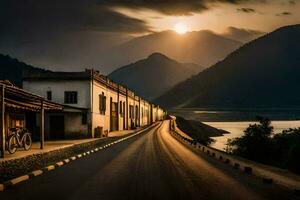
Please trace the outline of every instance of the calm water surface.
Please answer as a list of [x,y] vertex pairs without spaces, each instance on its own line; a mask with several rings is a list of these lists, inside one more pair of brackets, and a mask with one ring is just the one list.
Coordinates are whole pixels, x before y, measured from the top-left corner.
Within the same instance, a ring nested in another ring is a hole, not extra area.
[[[246,122],[203,122],[211,126],[225,130],[231,133],[227,134],[223,135],[225,136],[216,137],[212,137],[215,141],[211,146],[218,149],[223,150],[226,148],[226,144],[228,139],[231,139],[236,137],[240,137],[243,133],[243,131],[250,125],[248,124],[258,123],[254,121],[250,121]],[[296,128],[300,127],[300,120],[294,120],[290,121],[272,121],[272,125],[274,126],[274,131],[275,133],[279,133],[286,129],[292,128]]]
[[197,109],[178,109],[169,111],[170,114],[177,115],[181,116],[187,119],[201,121],[211,126],[225,130],[231,133],[218,137],[212,137],[216,140],[211,146],[220,150],[224,150],[226,147],[227,140],[232,138],[239,137],[243,134],[243,132],[250,124],[257,123],[255,120],[257,116],[261,116],[266,117],[272,120],[272,124],[274,127],[274,132],[279,133],[283,130],[291,128],[296,128],[300,127],[300,109],[291,108],[289,109],[275,109],[270,110],[262,109],[254,109],[228,110],[219,110]]

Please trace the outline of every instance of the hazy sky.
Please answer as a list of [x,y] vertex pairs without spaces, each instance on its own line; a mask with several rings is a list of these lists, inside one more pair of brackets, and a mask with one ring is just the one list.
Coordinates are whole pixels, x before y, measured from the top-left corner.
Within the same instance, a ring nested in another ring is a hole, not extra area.
[[267,32],[271,31],[279,27],[300,22],[300,0],[164,0],[48,0],[0,0],[0,53],[8,54],[21,59],[31,64],[61,70],[77,70],[96,63],[100,53],[111,46],[118,44],[135,36],[171,29],[178,23],[183,23],[188,31],[207,29],[220,33],[230,26]]
[[173,29],[178,22],[184,23],[190,32],[205,29],[209,29],[218,32],[223,32],[227,27],[232,26],[240,28],[259,30],[264,32],[268,32],[285,25],[300,23],[300,1],[296,0],[227,0],[215,1],[185,1],[188,2],[207,2],[205,8],[193,9],[193,6],[189,9],[178,11],[173,13],[168,11],[165,12],[158,9],[142,8],[138,9],[126,8],[116,8],[116,10],[131,17],[135,17],[144,21],[151,27],[151,30],[158,31],[169,29]]

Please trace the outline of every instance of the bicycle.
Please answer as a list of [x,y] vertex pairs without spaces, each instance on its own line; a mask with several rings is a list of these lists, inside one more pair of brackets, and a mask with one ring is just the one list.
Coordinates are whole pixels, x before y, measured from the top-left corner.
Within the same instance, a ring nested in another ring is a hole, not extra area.
[[14,128],[11,128],[9,129],[11,133],[8,138],[8,150],[10,154],[14,154],[16,151],[18,147],[22,147],[27,151],[29,150],[32,144],[31,134],[30,134],[26,128],[18,127]]

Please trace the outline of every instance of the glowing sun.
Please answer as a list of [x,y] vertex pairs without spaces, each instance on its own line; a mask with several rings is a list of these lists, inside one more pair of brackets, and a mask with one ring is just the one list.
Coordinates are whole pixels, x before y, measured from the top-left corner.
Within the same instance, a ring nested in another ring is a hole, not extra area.
[[185,24],[181,23],[177,23],[174,27],[175,32],[177,32],[179,34],[185,34],[187,32],[187,28]]

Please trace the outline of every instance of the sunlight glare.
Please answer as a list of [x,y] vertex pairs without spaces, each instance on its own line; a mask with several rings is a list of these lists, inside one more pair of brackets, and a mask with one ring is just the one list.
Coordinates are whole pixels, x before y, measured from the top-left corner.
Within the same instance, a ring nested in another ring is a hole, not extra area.
[[174,27],[175,32],[177,32],[179,34],[185,34],[187,32],[187,28],[185,24],[181,23],[177,23]]

